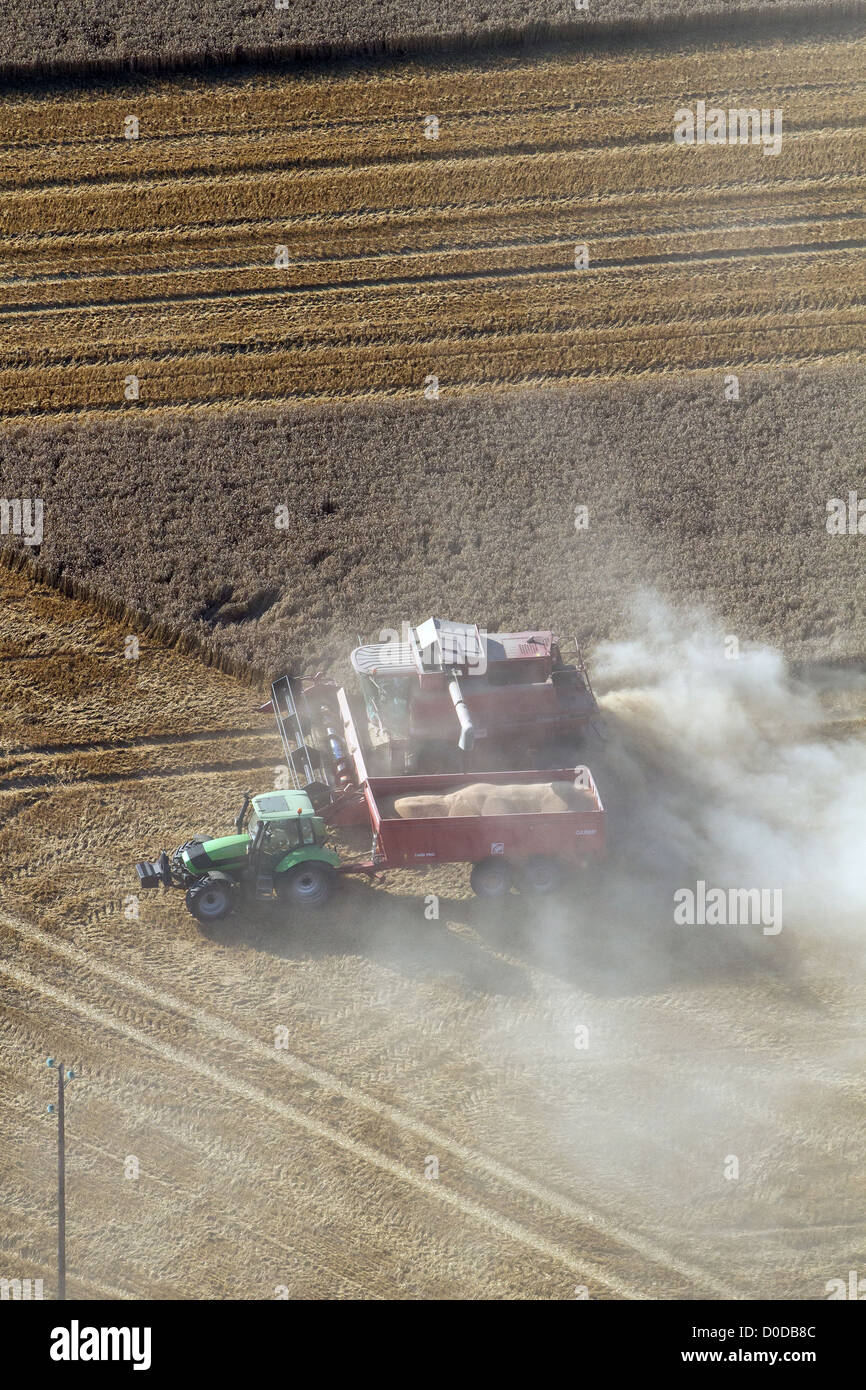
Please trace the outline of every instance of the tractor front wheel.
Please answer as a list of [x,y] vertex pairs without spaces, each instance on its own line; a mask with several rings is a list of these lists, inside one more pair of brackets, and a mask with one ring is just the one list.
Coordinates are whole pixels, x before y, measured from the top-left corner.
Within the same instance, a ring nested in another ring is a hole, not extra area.
[[312,909],[320,908],[329,900],[336,884],[336,875],[332,866],[322,861],[311,860],[298,865],[277,877],[275,885],[277,896],[282,904]]
[[233,884],[227,879],[210,879],[205,876],[189,888],[186,894],[186,905],[188,909],[197,920],[205,925],[223,919],[231,912],[233,904]]
[[477,896],[487,898],[498,898],[507,894],[511,886],[512,876],[510,867],[505,859],[500,857],[489,857],[475,864],[470,873],[470,886]]

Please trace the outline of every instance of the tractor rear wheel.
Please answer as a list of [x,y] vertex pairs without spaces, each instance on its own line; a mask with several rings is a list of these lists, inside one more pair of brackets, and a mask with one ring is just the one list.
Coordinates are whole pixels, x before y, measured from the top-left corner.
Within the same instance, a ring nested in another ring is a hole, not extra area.
[[211,879],[205,876],[189,888],[186,894],[186,906],[195,918],[204,924],[208,924],[223,919],[231,912],[233,904],[233,886],[228,879]]
[[557,892],[561,886],[563,875],[561,866],[555,859],[541,855],[531,857],[521,866],[518,882],[519,891],[526,894],[548,894]]
[[470,876],[470,886],[477,896],[487,898],[498,898],[507,894],[510,890],[512,879],[511,867],[503,857],[487,857],[473,866]]
[[276,891],[279,901],[288,906],[297,906],[309,909],[321,908],[329,899],[336,885],[336,875],[332,866],[322,861],[308,860],[277,876],[275,884]]

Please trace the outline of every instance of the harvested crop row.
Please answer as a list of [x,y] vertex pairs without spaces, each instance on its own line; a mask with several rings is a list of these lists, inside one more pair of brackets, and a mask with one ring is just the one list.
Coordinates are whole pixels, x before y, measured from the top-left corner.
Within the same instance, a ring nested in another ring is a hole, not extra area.
[[[710,194],[682,208],[669,198],[663,207],[642,206],[634,199],[587,205],[576,199],[518,201],[486,207],[467,207],[439,213],[434,223],[421,214],[404,214],[389,221],[387,238],[381,220],[374,217],[314,218],[291,220],[292,267],[364,257],[384,263],[408,242],[412,249],[401,254],[419,257],[432,253],[461,254],[476,247],[548,244],[562,237],[573,238],[576,224],[584,238],[604,237],[625,243],[653,236],[663,248],[685,236],[799,225],[842,217],[858,219],[866,218],[866,181],[851,177],[825,183],[780,186],[770,192],[741,190],[723,200]],[[11,240],[0,285],[35,284],[44,276],[70,285],[80,281],[205,270],[212,271],[262,263],[288,228],[284,221],[245,223],[216,229],[209,235],[189,229],[181,245],[175,233],[154,230],[131,237],[34,237]],[[88,254],[70,268],[69,252],[86,249]]]
[[460,336],[484,337],[534,331],[545,336],[566,329],[587,333],[625,328],[643,329],[663,340],[685,326],[710,333],[718,319],[729,318],[747,327],[750,322],[786,324],[801,319],[804,330],[815,312],[825,320],[857,320],[863,296],[844,280],[852,255],[826,268],[833,273],[822,278],[816,268],[805,284],[793,273],[788,283],[765,284],[754,302],[744,293],[721,296],[712,292],[720,277],[719,267],[702,288],[697,282],[687,310],[671,323],[671,307],[675,302],[676,280],[668,273],[668,293],[643,299],[638,272],[621,276],[594,294],[564,294],[559,301],[539,307],[532,300],[545,281],[529,277],[516,294],[507,321],[490,317],[495,305],[495,290],[485,292],[477,286],[444,286],[421,297],[396,330],[388,330],[394,298],[377,291],[366,299],[363,326],[356,323],[351,295],[346,294],[326,325],[310,321],[302,299],[290,315],[284,310],[254,343],[247,342],[248,323],[242,312],[223,313],[213,305],[205,318],[191,305],[183,315],[166,306],[162,332],[147,323],[147,314],[132,318],[127,335],[102,340],[99,352],[88,351],[82,341],[74,355],[39,345],[36,325],[31,325],[32,348],[22,357],[7,353],[5,370],[28,371],[46,366],[119,367],[142,361],[201,359],[209,355],[240,358],[280,349],[338,351],[350,356],[371,347],[446,342]]
[[[819,251],[772,254],[764,258],[759,279],[748,257],[726,257],[649,266],[621,264],[593,269],[580,276],[564,269],[542,268],[509,277],[507,304],[497,275],[397,283],[387,286],[367,282],[331,287],[327,297],[327,313],[315,314],[317,292],[301,288],[257,294],[175,296],[128,306],[125,323],[119,323],[112,307],[14,314],[15,336],[0,359],[20,367],[46,359],[126,362],[151,352],[199,351],[208,344],[220,349],[256,352],[264,345],[284,340],[298,345],[328,343],[348,349],[369,339],[403,341],[448,335],[449,331],[499,332],[521,327],[549,328],[563,321],[601,328],[622,323],[698,323],[724,314],[756,317],[817,308],[830,310],[860,303],[862,290],[857,278],[861,250],[823,248]],[[48,322],[52,333],[46,344],[43,334]],[[97,334],[97,351],[87,348]]]
[[838,176],[780,180],[772,187],[742,182],[696,189],[670,189],[661,203],[650,189],[600,195],[588,202],[577,193],[505,199],[490,203],[470,201],[443,206],[401,207],[397,209],[360,209],[350,212],[299,214],[289,212],[278,218],[242,218],[223,224],[187,223],[180,238],[176,226],[62,232],[34,229],[3,241],[13,265],[18,257],[42,256],[51,247],[66,274],[76,274],[76,266],[123,266],[158,257],[161,265],[199,254],[203,245],[216,253],[220,246],[246,245],[253,236],[257,247],[288,234],[292,245],[314,246],[316,238],[361,237],[363,247],[372,250],[398,237],[413,244],[462,244],[473,227],[518,226],[521,218],[543,218],[553,227],[567,217],[569,232],[576,222],[598,228],[687,227],[705,212],[715,212],[719,218],[739,216],[741,208],[754,218],[778,205],[792,215],[818,201],[821,207],[862,210],[866,178],[860,171],[848,171]]
[[[338,351],[271,354],[267,360],[231,359],[220,364],[185,366],[183,359],[153,366],[132,364],[142,374],[139,400],[143,406],[196,404],[315,396],[331,398],[418,391],[433,375],[441,390],[469,389],[550,379],[565,381],[593,375],[717,367],[721,369],[800,362],[857,354],[865,347],[861,312],[851,324],[843,324],[837,314],[830,321],[756,324],[733,321],[714,323],[710,339],[704,327],[648,336],[645,326],[618,334],[580,333],[570,343],[559,337],[533,341],[511,334],[437,344],[434,340],[413,351],[411,346],[380,346],[345,354]],[[122,381],[105,367],[30,372],[22,384],[15,373],[0,373],[0,406],[6,414],[128,408],[121,393]]]
[[[662,101],[591,109],[554,108],[541,114],[533,111],[440,114],[436,142],[426,138],[423,118],[416,115],[410,120],[352,124],[351,129],[281,128],[253,135],[247,130],[221,134],[147,136],[141,132],[135,141],[122,138],[122,127],[107,138],[82,143],[71,139],[0,147],[0,180],[5,190],[70,186],[93,179],[96,166],[99,183],[185,178],[229,172],[364,167],[415,157],[432,163],[454,157],[566,150],[607,150],[622,145],[669,144],[674,109],[668,96]],[[813,135],[831,129],[837,133],[856,128],[863,111],[864,85],[826,85],[815,90],[771,95],[751,89],[717,100],[751,111],[794,98],[794,112],[784,124],[786,135]]]
[[432,212],[440,207],[581,194],[585,200],[652,190],[657,198],[687,187],[697,195],[750,181],[770,189],[791,179],[837,179],[866,166],[866,131],[829,131],[791,135],[782,158],[764,158],[762,149],[749,145],[698,150],[675,146],[673,142],[599,151],[570,150],[551,153],[411,160],[359,169],[262,172],[162,181],[6,193],[0,206],[0,229],[5,237],[31,234],[36,230],[68,233],[117,228],[125,232],[163,226],[269,217],[350,213],[384,208],[396,213],[420,205]]
[[[414,61],[286,74],[262,71],[97,85],[51,98],[19,92],[0,119],[0,237],[10,260],[0,287],[0,403],[10,415],[323,396],[420,391],[431,374],[461,391],[484,383],[809,359],[861,350],[854,313],[863,297],[865,131],[859,125],[866,38],[836,36],[825,41],[670,43],[656,50],[497,57],[479,63]],[[673,142],[673,112],[697,93],[750,106],[783,107],[783,143],[775,155],[759,144],[685,148]],[[122,121],[135,113],[139,139],[123,140]],[[439,120],[432,140],[424,137],[427,114]],[[139,395],[125,399],[130,375],[138,377]]]
[[[204,265],[155,273],[91,275],[69,280],[49,273],[45,280],[0,284],[0,307],[27,317],[43,307],[55,314],[79,305],[89,311],[109,303],[141,303],[186,298],[243,296],[245,291],[260,291],[277,295],[355,285],[366,286],[370,279],[419,283],[456,277],[485,278],[528,272],[535,274],[556,266],[569,267],[574,259],[575,237],[552,236],[537,226],[525,244],[473,246],[400,255],[381,251],[374,259],[338,257],[295,261],[285,270],[276,268],[260,242],[257,260],[247,265]],[[592,241],[593,270],[600,274],[641,261],[686,261],[700,263],[725,251],[747,251],[752,257],[764,252],[801,248],[805,244],[820,246],[825,253],[860,241],[866,231],[866,212],[858,211],[852,216],[823,220],[797,219],[789,223],[644,235],[638,230]]]

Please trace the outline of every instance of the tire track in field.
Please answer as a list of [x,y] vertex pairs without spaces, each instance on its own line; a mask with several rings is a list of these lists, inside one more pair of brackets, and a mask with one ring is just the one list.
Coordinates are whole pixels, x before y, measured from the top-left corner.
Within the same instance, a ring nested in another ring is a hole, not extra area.
[[[327,1275],[337,1284],[351,1285],[367,1298],[385,1302],[394,1295],[392,1285],[376,1287],[376,1267],[371,1267],[367,1280],[362,1282],[330,1264],[313,1238],[313,1231],[305,1231],[304,1244],[288,1244],[241,1217],[235,1208],[220,1211],[221,1226],[239,1230],[285,1255],[293,1256]],[[205,1144],[185,1130],[179,1132],[169,1112],[138,1104],[134,1107],[137,1117],[146,1116],[144,1123],[153,1124],[153,1116],[159,1114],[160,1133],[170,1134],[186,1148],[194,1148],[203,1160],[213,1159],[214,1147],[228,1164],[234,1155],[222,1145]],[[176,1179],[163,1177],[140,1165],[140,1176],[148,1182],[167,1189],[177,1198],[187,1198],[191,1204],[201,1197],[200,1191],[183,1187]],[[76,1151],[90,1151],[112,1161],[115,1172],[122,1171],[126,1153],[114,1153],[102,1145],[78,1135],[75,1140]],[[70,1278],[125,1299],[140,1299],[141,1292],[121,1291],[105,1283],[99,1283],[77,1273],[74,1265],[67,1270]],[[0,1103],[20,1117],[27,1113],[21,1105],[0,1097]],[[129,1103],[109,1096],[107,1101],[129,1118]],[[266,1169],[257,1165],[257,1183],[266,1183]],[[32,1215],[28,1222],[28,1237],[34,1239],[35,1225]],[[28,1256],[28,1261],[53,1272],[52,1268]],[[70,1245],[78,1233],[70,1226]],[[42,1229],[54,1230],[43,1221]],[[0,1240],[0,1248],[11,1243]],[[280,1200],[275,1190],[274,1200]],[[50,1238],[44,1243],[50,1246]]]
[[[524,1245],[543,1257],[562,1265],[578,1278],[603,1287],[623,1299],[638,1300],[645,1298],[645,1294],[592,1264],[576,1260],[570,1251],[538,1235],[519,1223],[456,1192],[439,1182],[433,1184],[364,1142],[356,1140],[309,1116],[294,1106],[274,1098],[250,1083],[245,1082],[177,1047],[161,1041],[133,1025],[112,1016],[105,1010],[86,1003],[67,990],[61,990],[40,979],[25,967],[2,960],[0,971],[24,988],[49,999],[111,1032],[119,1033],[178,1068],[191,1072],[247,1102],[268,1110],[281,1120],[297,1126],[315,1138],[342,1150],[364,1163],[411,1187],[428,1199],[432,1197],[495,1232],[503,1238]],[[150,992],[146,987],[126,976],[130,986],[140,992]],[[97,973],[106,974],[104,968],[97,966]]]
[[[309,1253],[310,1240],[308,1235],[303,1246],[299,1244],[292,1245],[278,1239],[239,1216],[236,1212],[222,1209],[220,1222],[244,1231],[258,1241],[272,1246],[281,1253],[297,1257],[314,1268],[325,1273],[338,1284],[351,1284],[366,1297],[379,1301],[388,1301],[394,1291],[390,1288],[377,1291],[373,1286],[375,1281],[371,1279],[363,1283],[329,1264],[317,1248],[315,1254]],[[174,1194],[194,1200],[199,1194],[195,1190],[185,1189],[172,1178],[164,1178],[140,1166],[139,1171],[142,1176],[155,1185],[167,1188]],[[124,1155],[114,1153],[91,1141],[78,1140],[79,1147],[91,1150],[111,1159],[119,1168],[124,1160]],[[199,1141],[196,1146],[202,1154],[209,1152]]]
[[[351,1285],[368,1298],[384,1302],[394,1297],[394,1281],[382,1277],[381,1267],[365,1251],[363,1238],[352,1246],[353,1267],[365,1271],[363,1281],[337,1269],[329,1262],[329,1247],[317,1237],[316,1217],[330,1208],[326,1199],[314,1193],[304,1192],[303,1199],[309,1206],[302,1244],[288,1244],[243,1218],[235,1206],[220,1208],[220,1224],[239,1228],[284,1254],[295,1254],[306,1263],[325,1272],[338,1283]],[[118,1095],[100,1075],[87,1067],[88,1092],[96,1092],[102,1103],[114,1108],[128,1122],[130,1115],[145,1129],[169,1136],[181,1151],[194,1150],[205,1164],[213,1161],[215,1152],[223,1168],[228,1171],[236,1162],[236,1152],[208,1134],[206,1143],[197,1133],[194,1119],[182,1122],[175,1109],[135,1096]],[[272,1201],[284,1200],[279,1181],[259,1157],[246,1153],[244,1157],[245,1171],[255,1178],[257,1197],[265,1189],[272,1189]],[[185,1188],[174,1178],[160,1176],[142,1166],[139,1172],[149,1181],[193,1202],[201,1197],[200,1190]],[[25,1047],[17,1030],[15,1036],[3,1038],[4,1057],[15,1052],[18,1076],[33,1060],[33,1048]],[[75,1150],[89,1150],[111,1159],[117,1173],[122,1170],[125,1153],[116,1154],[77,1132],[75,1139]],[[0,1095],[0,1104],[28,1123],[27,1137],[32,1138],[32,1108],[15,1099]],[[32,1021],[30,1012],[19,1026],[23,1028]],[[126,1292],[123,1297],[140,1298],[140,1293]],[[33,1230],[32,1214],[27,1231]],[[70,1228],[70,1237],[77,1233]]]
[[[74,1266],[67,1266],[67,1282],[74,1281],[77,1285],[96,1290],[112,1299],[128,1301],[136,1300],[139,1296],[126,1289],[76,1273]],[[43,1281],[48,1285],[56,1274],[56,1265],[34,1257],[28,1254],[25,1261],[29,1267],[44,1271]],[[0,1249],[10,1260],[23,1258],[11,1240],[0,1237]],[[39,1277],[31,1274],[22,1274],[20,1278],[30,1278]]]
[[[389,1122],[393,1127],[413,1132],[427,1144],[436,1145],[470,1167],[479,1169],[503,1184],[614,1241],[635,1251],[647,1260],[679,1274],[724,1299],[738,1298],[742,1295],[701,1268],[679,1259],[653,1242],[624,1229],[599,1212],[575,1201],[501,1162],[471,1148],[395,1106],[375,1099],[355,1086],[281,1049],[275,1051],[281,1066]],[[83,968],[99,974],[121,990],[132,990],[162,1008],[193,1019],[209,1032],[227,1042],[238,1044],[273,1064],[275,1050],[236,1026],[95,958],[0,909],[0,918],[10,929]],[[410,1175],[423,1192],[430,1185]]]

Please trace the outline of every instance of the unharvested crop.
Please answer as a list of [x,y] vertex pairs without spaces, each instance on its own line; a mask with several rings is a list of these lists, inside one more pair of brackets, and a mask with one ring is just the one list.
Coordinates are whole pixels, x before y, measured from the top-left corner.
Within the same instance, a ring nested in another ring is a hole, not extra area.
[[470,48],[495,41],[590,35],[608,32],[641,34],[686,24],[734,26],[763,19],[810,24],[815,14],[857,10],[855,0],[740,0],[733,5],[727,0],[582,0],[502,0],[494,7],[485,0],[426,0],[420,7],[411,0],[388,0],[387,4],[348,5],[345,0],[302,6],[281,0],[215,0],[204,7],[193,0],[137,0],[70,0],[60,9],[48,0],[10,0],[5,11],[0,67],[15,72],[109,71],[121,66],[151,69],[235,60],[242,56],[271,59],[358,52],[375,53],[450,47]]
[[[543,623],[588,642],[616,632],[629,591],[647,584],[675,597],[706,601],[741,635],[781,642],[792,656],[852,658],[866,653],[862,537],[827,534],[827,500],[866,492],[864,368],[826,366],[774,374],[741,373],[739,400],[726,399],[722,370],[674,382],[642,381],[434,401],[395,401],[165,416],[160,422],[117,419],[9,426],[0,442],[5,495],[44,498],[45,528],[39,559],[50,570],[177,629],[217,643],[221,651],[270,671],[342,662],[358,631],[369,636],[434,613],[476,620],[493,631]],[[577,506],[588,507],[588,529],[575,529]],[[25,549],[10,535],[4,546]]]

